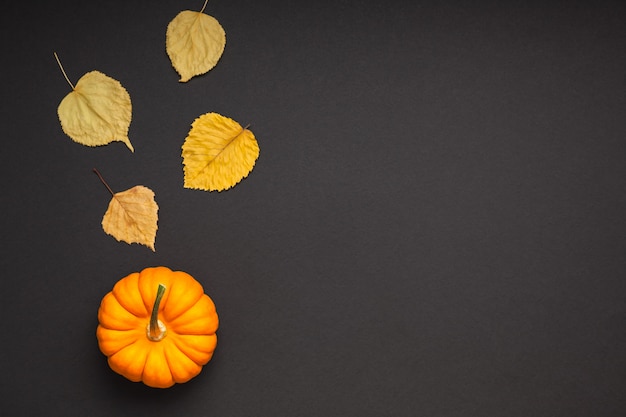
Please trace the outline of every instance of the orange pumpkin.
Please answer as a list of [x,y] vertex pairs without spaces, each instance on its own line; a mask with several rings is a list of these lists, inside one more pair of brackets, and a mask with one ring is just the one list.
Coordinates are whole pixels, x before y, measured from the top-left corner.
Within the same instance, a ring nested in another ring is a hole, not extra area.
[[141,381],[150,387],[166,388],[178,383],[186,382],[200,373],[203,366],[210,361],[217,344],[218,317],[213,301],[205,293],[200,283],[187,273],[160,266],[133,273],[119,280],[110,292],[103,297],[98,313],[99,324],[96,333],[100,350],[108,357],[108,364],[114,371],[135,382]]

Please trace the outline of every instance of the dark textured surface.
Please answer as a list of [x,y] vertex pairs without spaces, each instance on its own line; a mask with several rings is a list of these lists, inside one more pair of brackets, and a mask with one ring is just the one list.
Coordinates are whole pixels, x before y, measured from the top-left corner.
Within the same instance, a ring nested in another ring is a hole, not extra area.
[[[323,0],[314,2],[210,0],[206,12],[219,20],[228,35],[224,54],[215,69],[182,85],[165,54],[165,28],[179,10],[200,8],[202,1],[10,2],[3,7],[3,30],[2,216],[1,365],[2,416],[401,416],[614,417],[626,415],[626,8],[623,2],[452,2]],[[128,382],[111,371],[95,343],[96,313],[101,298],[124,275],[157,264],[194,274],[215,301],[221,321],[217,351],[209,365],[192,382],[163,391]],[[249,125],[259,141],[261,156],[249,177],[228,192],[212,193],[183,189],[180,148],[194,118],[211,110]],[[94,149],[78,145],[63,134],[55,110],[69,89],[52,55],[56,50],[73,82],[94,68],[120,81],[132,95],[133,115],[129,136],[136,150],[132,155],[121,142]],[[96,166],[117,192],[141,183],[155,191],[160,210],[155,254],[143,246],[120,243],[103,232],[99,223],[111,197],[91,170]]]

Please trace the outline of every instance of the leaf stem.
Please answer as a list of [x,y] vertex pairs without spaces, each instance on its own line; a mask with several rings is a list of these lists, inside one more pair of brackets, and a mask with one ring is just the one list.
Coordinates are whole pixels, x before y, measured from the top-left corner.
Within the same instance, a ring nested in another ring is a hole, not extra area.
[[72,90],[75,90],[75,87],[69,79],[64,69],[56,52],[54,52],[54,55],[59,66],[66,80],[69,84],[71,86]]
[[150,322],[148,328],[148,338],[153,341],[158,341],[162,339],[165,335],[165,329],[162,323],[159,322],[158,318],[158,314],[159,306],[166,289],[165,285],[159,283],[156,296],[151,314]]
[[115,194],[99,172],[96,168],[93,168],[93,172],[98,176],[101,181],[111,194],[113,196],[115,196]]
[[203,12],[205,9],[208,3],[208,0],[205,0],[204,4],[202,8],[199,13],[203,13]]

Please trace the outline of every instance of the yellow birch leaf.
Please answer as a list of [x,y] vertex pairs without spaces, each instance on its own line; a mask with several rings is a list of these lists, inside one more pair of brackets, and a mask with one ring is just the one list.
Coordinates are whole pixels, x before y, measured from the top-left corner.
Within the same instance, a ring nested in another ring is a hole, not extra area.
[[158,206],[154,198],[155,194],[152,190],[142,185],[138,185],[125,191],[114,193],[104,180],[98,171],[94,170],[111,194],[112,198],[102,220],[102,226],[105,232],[119,241],[123,241],[130,244],[135,243],[144,245],[155,251],[154,245],[157,231],[158,213]]
[[108,144],[114,141],[122,141],[132,152],[134,149],[128,137],[128,132],[132,115],[132,107],[130,97],[127,91],[120,82],[98,71],[92,71],[83,75],[75,86],[70,82],[57,57],[59,65],[73,91],[67,94],[58,107],[58,116],[63,130],[72,140],[83,145],[95,147]]
[[166,51],[174,68],[180,76],[180,82],[186,82],[193,77],[207,72],[215,66],[223,53],[226,42],[225,31],[215,18],[203,13],[208,0],[199,12],[187,10],[180,12],[168,25],[166,33]]
[[197,118],[192,124],[191,129],[182,146],[182,153],[184,169],[184,187],[209,191],[220,191],[228,189],[236,185],[252,171],[260,152],[258,144],[253,133],[246,128],[242,128],[240,124],[233,120],[215,113],[207,113]]

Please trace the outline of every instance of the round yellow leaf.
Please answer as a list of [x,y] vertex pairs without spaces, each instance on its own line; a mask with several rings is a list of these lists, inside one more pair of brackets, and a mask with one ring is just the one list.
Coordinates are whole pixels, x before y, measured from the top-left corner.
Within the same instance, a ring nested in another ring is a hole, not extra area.
[[224,50],[226,41],[225,31],[215,18],[204,13],[186,10],[179,13],[168,25],[166,33],[166,51],[175,69],[180,75],[180,82],[185,82],[195,76],[206,73],[216,65]]
[[220,191],[228,189],[236,185],[251,172],[259,155],[260,150],[254,134],[249,130],[233,120],[216,113],[207,113],[197,118],[193,123],[190,131],[182,147],[182,153],[184,169],[184,187],[209,191]]
[[105,145],[115,141],[122,141],[131,151],[135,151],[128,137],[128,132],[132,115],[132,107],[129,94],[120,82],[98,71],[91,71],[82,76],[74,88],[61,102],[58,107],[58,115],[63,131],[75,142],[88,146],[96,146]]

